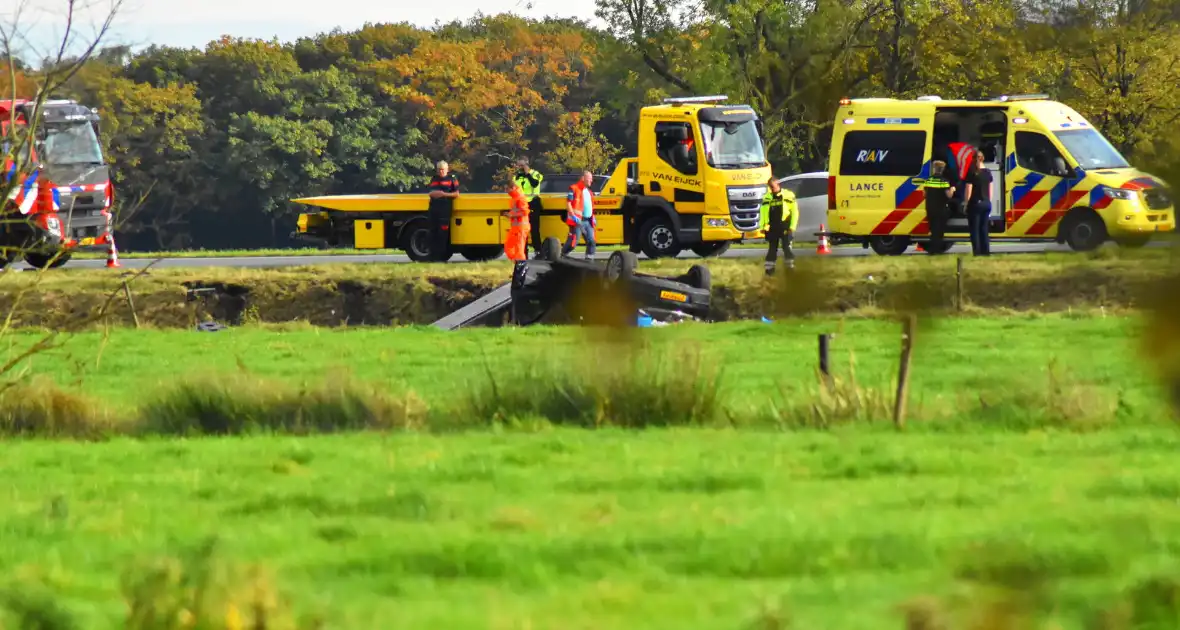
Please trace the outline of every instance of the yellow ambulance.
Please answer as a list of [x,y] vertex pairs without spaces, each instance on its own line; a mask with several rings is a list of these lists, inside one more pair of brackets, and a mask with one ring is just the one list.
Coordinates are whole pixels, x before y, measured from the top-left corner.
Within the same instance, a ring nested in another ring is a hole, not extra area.
[[[1146,244],[1152,236],[1175,231],[1175,213],[1170,189],[1163,181],[1135,169],[1090,122],[1069,107],[1040,94],[1004,96],[985,101],[945,100],[933,95],[910,100],[883,98],[841,99],[836,115],[829,161],[827,233],[833,244],[859,243],[881,255],[901,255],[915,242],[930,250],[922,187],[934,159],[948,162],[948,170],[954,167],[954,155],[947,148],[963,142],[981,150],[993,176],[989,233],[994,241],[1057,241],[1076,251],[1093,250],[1109,239],[1130,248]],[[947,231],[943,254],[954,242],[969,240],[966,216],[952,216]]]

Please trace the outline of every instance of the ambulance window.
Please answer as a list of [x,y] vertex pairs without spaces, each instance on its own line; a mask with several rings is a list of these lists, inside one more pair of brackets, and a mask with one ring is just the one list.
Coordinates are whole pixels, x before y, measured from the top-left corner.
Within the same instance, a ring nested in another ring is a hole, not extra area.
[[687,123],[661,122],[655,125],[656,143],[656,152],[660,159],[680,172],[686,174],[693,175],[697,173],[696,146],[691,125]]
[[1047,137],[1039,133],[1020,131],[1015,133],[1015,146],[1017,163],[1020,167],[1043,174],[1056,176],[1060,175],[1055,168],[1056,159],[1063,159],[1060,153]]
[[915,176],[919,174],[925,161],[925,151],[927,135],[925,131],[851,131],[845,135],[841,154],[840,176]]

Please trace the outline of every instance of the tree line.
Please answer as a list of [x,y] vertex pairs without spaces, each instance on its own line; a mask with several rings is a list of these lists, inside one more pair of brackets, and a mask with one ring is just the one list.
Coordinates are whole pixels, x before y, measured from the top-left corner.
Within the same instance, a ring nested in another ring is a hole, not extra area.
[[[526,156],[543,172],[572,172],[585,167],[608,175],[618,158],[635,152],[638,109],[668,96],[726,93],[732,102],[749,103],[763,116],[770,159],[777,174],[825,169],[833,114],[841,97],[940,95],[944,98],[984,98],[999,94],[1042,92],[1071,105],[1094,122],[1132,162],[1165,179],[1180,180],[1180,139],[1175,135],[1180,99],[1180,5],[1167,0],[597,0],[597,15],[608,28],[593,28],[587,19],[531,19],[505,14],[421,28],[406,24],[377,24],[347,33],[339,30],[291,42],[222,38],[201,49],[154,46],[135,53],[122,46],[105,46],[64,87],[65,94],[98,108],[103,118],[101,138],[111,161],[120,208],[137,207],[131,216],[121,216],[120,247],[137,249],[286,247],[297,207],[288,200],[304,195],[418,191],[431,177],[434,160],[446,159],[469,192],[499,187],[517,157]],[[38,70],[18,65],[16,90],[28,90]]]

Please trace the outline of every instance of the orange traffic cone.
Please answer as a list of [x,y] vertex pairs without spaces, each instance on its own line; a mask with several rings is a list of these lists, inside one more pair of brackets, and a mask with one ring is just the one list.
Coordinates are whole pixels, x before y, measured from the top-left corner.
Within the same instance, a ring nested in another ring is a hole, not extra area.
[[820,226],[820,233],[816,251],[817,255],[824,255],[831,254],[832,251],[826,233],[826,226],[821,223]]
[[106,263],[106,268],[117,268],[122,266],[118,260],[118,254],[113,234],[109,236],[108,243],[108,255]]

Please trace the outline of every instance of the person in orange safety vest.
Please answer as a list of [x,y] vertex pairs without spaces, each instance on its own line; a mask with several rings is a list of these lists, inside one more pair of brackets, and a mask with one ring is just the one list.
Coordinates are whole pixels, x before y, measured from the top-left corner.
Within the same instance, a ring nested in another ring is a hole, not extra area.
[[530,232],[529,203],[519,185],[515,180],[509,179],[508,190],[512,204],[510,210],[504,213],[510,220],[510,225],[505,244],[505,252],[508,258],[518,263],[526,260],[526,245]]
[[596,241],[595,237],[596,219],[594,215],[593,204],[594,193],[591,187],[593,183],[593,175],[591,171],[585,169],[580,180],[570,187],[567,197],[567,215],[566,222],[569,227],[569,233],[562,251],[562,255],[569,255],[577,245],[579,235],[586,240],[586,259],[592,259],[596,250]]

